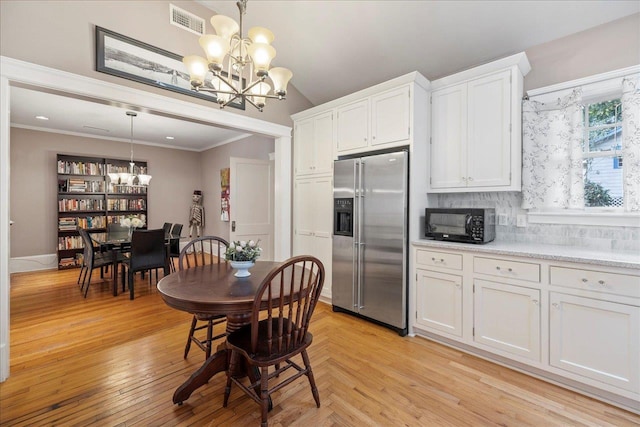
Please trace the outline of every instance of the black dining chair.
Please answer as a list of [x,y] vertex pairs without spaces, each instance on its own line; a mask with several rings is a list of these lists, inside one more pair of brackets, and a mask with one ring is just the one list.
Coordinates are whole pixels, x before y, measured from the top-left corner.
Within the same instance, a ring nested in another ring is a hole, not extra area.
[[[207,264],[213,264],[225,262],[224,254],[229,244],[226,240],[216,236],[205,236],[191,240],[180,252],[178,263],[179,270]],[[223,315],[214,315],[194,314],[186,344],[184,354],[185,359],[188,355],[192,342],[205,352],[205,358],[209,358],[212,351],[212,342],[227,335],[225,331],[217,335],[213,336],[214,326],[225,322],[227,316]],[[202,339],[195,335],[198,330],[207,329],[206,338]],[[199,322],[206,322],[198,326]]]
[[130,293],[130,299],[134,300],[134,273],[139,271],[142,272],[149,271],[149,280],[151,284],[151,270],[156,270],[156,283],[158,279],[157,269],[162,268],[165,275],[169,274],[168,255],[164,231],[160,229],[152,230],[135,230],[132,235],[130,254],[122,263],[122,281],[125,282],[125,269],[128,272],[127,281]]
[[169,237],[172,225],[174,224],[166,222],[163,225],[163,230],[165,234],[165,237]]
[[97,268],[101,268],[101,274],[104,267],[111,266],[116,269],[118,264],[124,261],[124,256],[119,254],[115,261],[115,266],[113,265],[114,261],[113,257],[111,253],[101,253],[94,244],[93,240],[85,229],[81,228],[77,228],[82,239],[84,248],[83,251],[83,260],[79,280],[82,278],[81,292],[83,292],[85,298],[86,298],[91,281],[93,270]]
[[170,229],[167,237],[169,241],[169,247],[170,267],[172,272],[176,271],[174,263],[174,260],[178,260],[180,253],[180,241],[181,233],[183,228],[183,224],[174,223]]
[[[306,349],[311,345],[313,337],[308,328],[323,286],[325,273],[324,266],[317,258],[310,256],[298,256],[289,259],[273,269],[262,281],[254,298],[250,324],[228,334],[226,346],[231,352],[223,405],[227,406],[232,383],[238,385],[248,396],[261,405],[262,426],[266,427],[270,397],[272,393],[284,387],[303,375],[307,376],[316,405],[320,407],[319,395]],[[237,365],[247,363],[250,368],[260,368],[260,380],[254,383],[245,384],[244,374],[236,375],[240,370],[236,369]],[[269,388],[269,380],[279,377],[290,368],[294,368],[291,375]],[[301,355],[304,368],[291,360],[296,355]],[[269,367],[275,367],[270,374]]]

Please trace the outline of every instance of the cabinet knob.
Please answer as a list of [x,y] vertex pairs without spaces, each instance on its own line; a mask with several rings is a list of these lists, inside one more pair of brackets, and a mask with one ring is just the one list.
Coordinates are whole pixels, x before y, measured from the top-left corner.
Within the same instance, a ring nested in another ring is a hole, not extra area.
[[467,179],[467,178],[463,176],[463,177],[460,178],[464,181],[468,180]]
[[472,177],[468,177],[468,181],[473,181],[473,178]]
[[557,309],[559,308],[559,304],[557,303],[553,303],[552,306],[553,307]]
[[512,272],[513,271],[512,268],[508,268],[508,272]]
[[605,284],[604,280],[599,280],[598,283],[603,286],[605,285]]
[[499,270],[497,271],[501,270],[500,266],[496,266],[496,270]]
[[587,283],[588,281],[588,279],[584,278],[581,279],[583,283]]
[[533,304],[538,305],[538,300],[534,299],[533,301],[532,299]]

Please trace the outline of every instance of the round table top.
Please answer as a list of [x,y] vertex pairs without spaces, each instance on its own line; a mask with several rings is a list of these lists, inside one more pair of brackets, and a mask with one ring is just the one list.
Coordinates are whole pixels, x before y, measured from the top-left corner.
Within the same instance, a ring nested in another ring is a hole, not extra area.
[[273,268],[279,266],[280,262],[256,261],[255,266],[250,269],[251,276],[240,278],[234,276],[235,271],[228,263],[212,264],[185,269],[171,274],[161,279],[156,286],[166,304],[173,308],[191,313],[214,315],[229,314],[241,314],[251,311],[255,294],[262,281]]

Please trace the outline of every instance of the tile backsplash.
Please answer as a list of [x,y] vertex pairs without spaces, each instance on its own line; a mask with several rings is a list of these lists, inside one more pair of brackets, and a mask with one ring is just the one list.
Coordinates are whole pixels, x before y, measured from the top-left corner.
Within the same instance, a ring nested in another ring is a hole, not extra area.
[[573,246],[605,250],[624,251],[640,251],[640,229],[635,227],[612,227],[577,225],[545,224],[529,224],[525,227],[516,227],[517,215],[527,214],[526,210],[520,208],[522,201],[521,192],[488,192],[486,193],[460,193],[432,194],[428,196],[429,207],[454,207],[495,208],[497,214],[506,214],[508,218],[508,225],[496,225],[496,240],[504,242],[535,243]]

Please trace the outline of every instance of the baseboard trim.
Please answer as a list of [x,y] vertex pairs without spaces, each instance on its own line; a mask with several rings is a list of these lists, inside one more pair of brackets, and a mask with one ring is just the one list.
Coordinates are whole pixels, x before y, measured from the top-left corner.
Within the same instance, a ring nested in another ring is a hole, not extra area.
[[23,257],[18,257],[10,258],[9,263],[9,272],[12,273],[35,271],[53,269],[57,269],[57,254],[45,254],[43,255],[39,255]]

